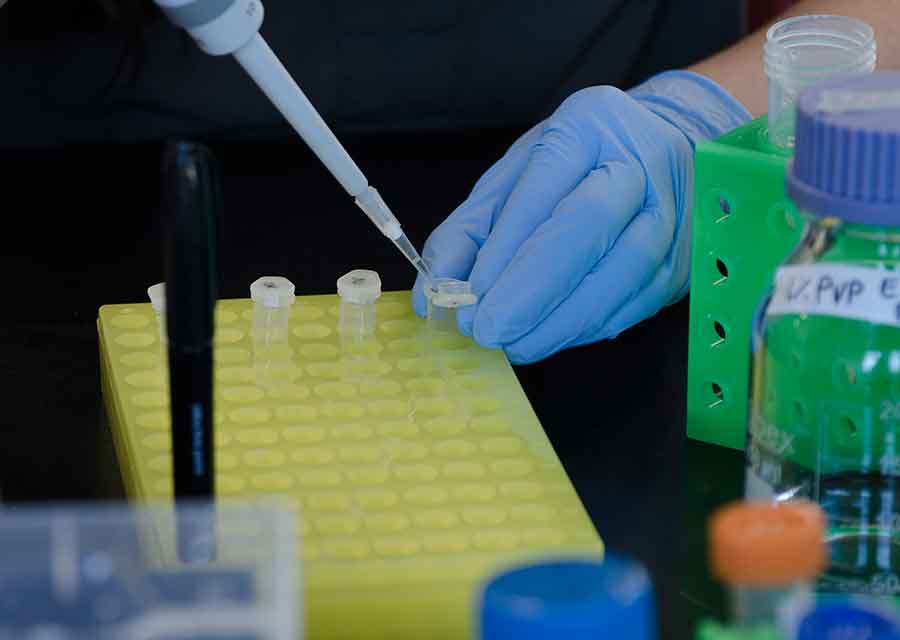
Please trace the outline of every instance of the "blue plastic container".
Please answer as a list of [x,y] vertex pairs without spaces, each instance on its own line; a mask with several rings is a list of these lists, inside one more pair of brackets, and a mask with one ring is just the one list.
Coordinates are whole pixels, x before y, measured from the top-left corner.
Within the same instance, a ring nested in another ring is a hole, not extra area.
[[897,620],[889,612],[850,601],[819,606],[811,611],[800,623],[797,629],[796,640],[887,640],[899,637],[900,631]]
[[479,636],[482,640],[536,640],[540,639],[593,640],[604,638],[618,638],[632,640],[656,640],[657,636],[652,583],[646,569],[639,564],[620,556],[608,555],[604,561],[584,560],[559,560],[516,568],[500,574],[490,580],[483,590],[480,603]]

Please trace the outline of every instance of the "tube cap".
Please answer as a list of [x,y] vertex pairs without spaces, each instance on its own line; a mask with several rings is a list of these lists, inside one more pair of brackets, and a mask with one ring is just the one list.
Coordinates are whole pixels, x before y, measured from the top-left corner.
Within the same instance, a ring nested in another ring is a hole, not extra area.
[[708,529],[710,562],[713,573],[724,582],[737,585],[761,586],[782,584],[813,578],[824,569],[827,561],[827,551],[824,539],[825,515],[815,503],[798,501],[789,503],[749,502],[732,503],[716,512],[709,520]]
[[337,284],[337,291],[342,301],[354,304],[372,304],[381,296],[381,282],[377,271],[358,269],[349,272],[338,279]]
[[626,638],[630,640],[651,640],[656,638],[656,629],[652,585],[646,570],[639,564],[618,556],[608,556],[604,561],[584,560],[553,561],[517,568],[498,575],[488,582],[482,594],[480,605],[480,639],[485,640],[534,640],[550,638],[564,638],[568,640],[595,640],[599,638]]
[[897,621],[886,614],[869,607],[851,602],[841,602],[817,607],[800,622],[795,636],[797,640],[866,639],[891,638],[900,632]]
[[470,282],[447,278],[434,278],[424,289],[424,294],[427,300],[431,301],[436,306],[448,308],[455,308],[473,305],[477,303],[478,299],[472,292]]
[[839,78],[820,83],[802,93],[797,103],[796,138],[795,157],[789,169],[787,185],[790,196],[800,208],[822,216],[836,217],[854,223],[882,225],[900,225],[900,72],[877,72],[872,74]]
[[295,287],[293,283],[286,278],[279,276],[266,276],[258,279],[252,283],[250,288],[251,298],[254,302],[269,308],[282,308],[291,306],[295,300]]

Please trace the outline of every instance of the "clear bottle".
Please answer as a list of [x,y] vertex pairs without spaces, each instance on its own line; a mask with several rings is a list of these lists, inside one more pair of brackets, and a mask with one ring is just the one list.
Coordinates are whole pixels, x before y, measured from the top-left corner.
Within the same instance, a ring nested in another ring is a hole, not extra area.
[[827,559],[824,539],[825,519],[821,509],[811,501],[780,504],[764,501],[746,501],[726,505],[713,514],[708,523],[708,545],[710,566],[713,574],[727,586],[731,605],[731,628],[741,634],[758,634],[762,637],[774,636],[777,628],[780,608],[795,600],[808,598],[812,592],[813,581],[825,566]]
[[755,316],[752,343],[752,377],[748,426],[746,496],[786,501],[802,497],[817,501],[827,514],[831,562],[818,587],[824,591],[900,595],[900,313],[900,73],[877,73],[866,76],[830,80],[804,92],[797,103],[796,154],[788,175],[788,191],[808,222],[800,244],[776,272],[774,287]]

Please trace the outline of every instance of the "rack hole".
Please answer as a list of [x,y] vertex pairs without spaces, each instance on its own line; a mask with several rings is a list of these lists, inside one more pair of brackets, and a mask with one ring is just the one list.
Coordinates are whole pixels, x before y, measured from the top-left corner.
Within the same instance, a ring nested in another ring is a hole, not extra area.
[[708,405],[710,409],[714,408],[720,405],[724,402],[724,392],[722,388],[718,383],[712,382],[710,385],[710,389],[712,393],[711,399],[709,405]]
[[721,259],[716,259],[716,268],[720,276],[720,278],[715,281],[714,285],[719,285],[728,280],[729,274],[727,266]]
[[726,340],[726,331],[723,325],[718,321],[714,321],[714,329],[718,339],[714,344],[714,346],[717,346]]
[[727,218],[731,213],[731,207],[730,203],[724,196],[720,195],[718,199],[719,210],[721,215],[716,222],[720,222]]
[[846,416],[842,416],[840,419],[840,427],[842,432],[846,433],[849,437],[854,438],[857,436],[858,430],[856,423],[850,418]]
[[795,420],[801,422],[805,419],[806,413],[805,407],[802,403],[798,401],[793,401],[793,411]]

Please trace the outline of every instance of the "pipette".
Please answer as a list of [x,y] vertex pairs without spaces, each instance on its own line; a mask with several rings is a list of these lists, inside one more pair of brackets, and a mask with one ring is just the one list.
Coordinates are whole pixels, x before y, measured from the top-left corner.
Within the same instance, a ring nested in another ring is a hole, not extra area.
[[259,33],[264,14],[261,0],[155,0],[158,5],[174,24],[186,30],[202,50],[211,55],[232,54],[256,84],[276,107],[367,216],[429,282],[432,278],[429,268],[403,231],[399,221],[344,148],[303,92]]

